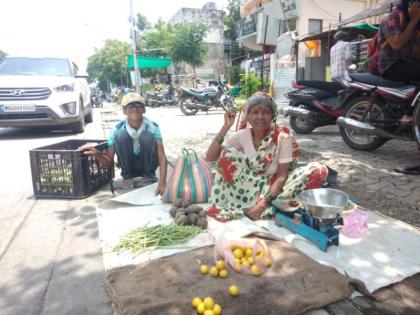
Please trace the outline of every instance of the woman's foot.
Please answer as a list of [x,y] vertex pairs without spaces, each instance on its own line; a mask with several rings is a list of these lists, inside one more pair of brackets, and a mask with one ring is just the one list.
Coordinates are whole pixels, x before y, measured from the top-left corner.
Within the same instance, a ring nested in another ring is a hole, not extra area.
[[244,215],[253,220],[260,220],[262,214],[267,207],[263,198],[249,208],[243,210]]

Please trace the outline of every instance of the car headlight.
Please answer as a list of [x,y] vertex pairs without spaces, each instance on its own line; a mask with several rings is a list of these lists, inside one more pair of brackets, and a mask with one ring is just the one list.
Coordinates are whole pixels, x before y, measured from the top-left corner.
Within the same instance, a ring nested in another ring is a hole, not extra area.
[[62,85],[54,88],[56,90],[54,91],[61,92],[70,92],[74,91],[75,85],[73,84],[64,84],[66,85]]

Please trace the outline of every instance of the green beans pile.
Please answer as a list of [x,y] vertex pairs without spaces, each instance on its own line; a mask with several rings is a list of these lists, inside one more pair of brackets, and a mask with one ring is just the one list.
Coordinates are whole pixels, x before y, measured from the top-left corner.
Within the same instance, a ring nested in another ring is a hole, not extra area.
[[186,226],[174,224],[170,224],[168,225],[159,225],[151,227],[147,227],[139,228],[130,232],[120,240],[120,242],[114,247],[114,251],[120,252],[123,251],[129,251],[136,254],[140,254],[147,251],[151,251],[159,248],[168,247],[172,245],[184,243],[194,236],[201,232],[201,228],[196,226]]

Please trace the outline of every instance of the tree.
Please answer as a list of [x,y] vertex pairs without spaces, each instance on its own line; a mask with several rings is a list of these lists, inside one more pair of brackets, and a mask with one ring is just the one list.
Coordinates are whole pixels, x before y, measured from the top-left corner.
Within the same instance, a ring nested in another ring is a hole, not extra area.
[[237,23],[240,19],[240,0],[228,0],[228,14],[225,15],[224,19],[224,23],[227,29],[225,32],[225,34],[232,42],[236,42],[237,38]]
[[240,64],[247,56],[247,51],[241,48],[237,40],[237,35],[238,31],[237,24],[240,19],[240,0],[228,0],[228,13],[224,17],[225,32],[224,33],[226,38],[230,39],[229,45],[225,45],[225,54],[229,55],[231,65]]
[[196,78],[196,67],[202,65],[206,56],[207,50],[207,46],[204,42],[204,37],[206,33],[207,29],[203,23],[192,22],[176,26],[171,40],[169,53],[174,62],[185,62],[191,65],[193,69],[194,75]]
[[232,84],[236,84],[240,82],[240,80],[241,70],[240,65],[232,65],[229,69],[229,73],[230,83]]
[[138,43],[138,47],[142,50],[146,50],[142,55],[154,56],[158,57],[163,56],[167,56],[170,47],[173,34],[173,30],[171,25],[165,23],[161,25],[155,25],[155,28],[144,34],[140,39]]
[[104,47],[96,51],[96,53],[88,59],[88,63],[87,70],[90,76],[102,82],[109,80],[110,82],[120,86],[126,86],[129,84],[128,79],[127,56],[131,51],[131,45],[127,43],[116,40],[112,40],[108,39],[105,43]]
[[8,54],[6,53],[1,50],[0,51],[0,59],[6,56]]
[[[161,19],[151,28],[150,28],[140,36],[137,39],[137,46],[139,51],[139,55],[143,56],[156,57],[167,57],[171,41],[173,30],[172,25],[165,23]],[[142,77],[150,77],[154,75],[159,72],[159,69],[143,69],[142,72]]]
[[139,31],[140,30],[142,32],[150,28],[151,26],[150,22],[149,22],[145,16],[139,13],[137,13],[137,20],[136,25]]

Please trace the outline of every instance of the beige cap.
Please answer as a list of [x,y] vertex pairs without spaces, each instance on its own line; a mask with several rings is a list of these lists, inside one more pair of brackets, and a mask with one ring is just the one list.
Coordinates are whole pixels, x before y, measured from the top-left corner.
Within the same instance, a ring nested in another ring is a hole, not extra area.
[[145,103],[145,102],[142,96],[137,93],[127,93],[123,98],[121,103],[122,107],[126,107],[128,105],[132,103],[141,103],[144,107]]

